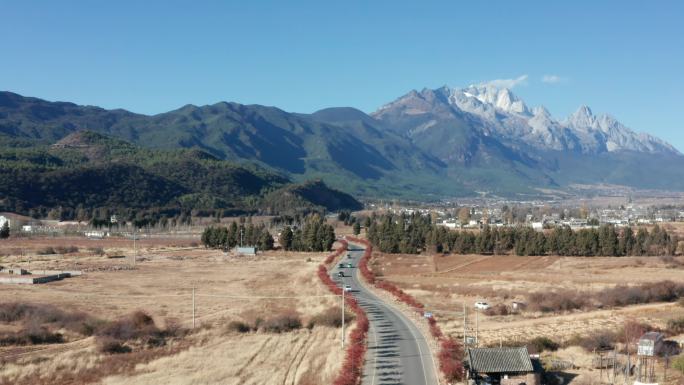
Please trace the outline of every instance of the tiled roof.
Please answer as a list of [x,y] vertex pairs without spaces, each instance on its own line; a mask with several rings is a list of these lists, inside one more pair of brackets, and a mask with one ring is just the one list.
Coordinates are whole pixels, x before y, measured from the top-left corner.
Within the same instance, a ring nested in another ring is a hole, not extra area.
[[472,348],[468,349],[468,359],[471,370],[481,373],[501,373],[524,372],[530,372],[534,371],[533,366],[527,349],[524,345],[523,347],[489,348]]

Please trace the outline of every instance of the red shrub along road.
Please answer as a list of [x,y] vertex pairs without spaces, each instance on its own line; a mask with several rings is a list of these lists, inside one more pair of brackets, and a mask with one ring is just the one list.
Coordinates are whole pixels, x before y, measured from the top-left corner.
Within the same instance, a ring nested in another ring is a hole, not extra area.
[[[346,304],[356,315],[356,328],[351,332],[344,362],[339,374],[332,385],[355,385],[360,383],[366,349],[366,339],[369,327],[369,322],[364,310],[359,305],[354,296],[345,297]],[[347,241],[338,241],[343,245],[325,259],[325,264],[319,264],[318,275],[321,280],[333,294],[342,295],[343,291],[331,278],[326,266],[332,263],[336,258],[347,250]]]
[[325,265],[329,265],[334,262],[337,257],[338,257],[347,250],[348,246],[348,242],[345,240],[338,240],[337,242],[341,244],[342,246],[338,248],[335,252],[326,257],[325,261],[324,262]]
[[[448,382],[456,381],[460,381],[463,377],[464,371],[462,364],[463,353],[461,345],[451,337],[445,336],[438,325],[434,315],[428,319],[430,332],[434,338],[438,341],[440,348],[438,355],[439,367]],[[385,281],[378,281],[372,271],[368,266],[372,253],[372,246],[369,241],[362,239],[351,237],[346,237],[349,241],[362,244],[366,247],[364,255],[360,261],[359,268],[366,281],[378,288],[388,291],[398,299],[408,305],[422,315],[424,309],[424,305],[407,293],[392,283]]]

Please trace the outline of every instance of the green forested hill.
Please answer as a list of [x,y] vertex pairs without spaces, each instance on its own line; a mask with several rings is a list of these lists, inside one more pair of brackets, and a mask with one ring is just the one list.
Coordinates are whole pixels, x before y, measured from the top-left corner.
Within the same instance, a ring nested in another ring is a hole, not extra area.
[[[3,157],[15,167],[40,168],[47,176],[59,168],[80,169],[98,160],[126,161],[146,172],[173,182],[169,189],[183,189],[178,202],[194,207],[253,207],[268,197],[267,210],[282,206],[281,197],[267,195],[262,190],[282,187],[286,179],[298,183],[319,179],[328,186],[360,197],[435,200],[447,197],[481,194],[527,198],[541,195],[544,189],[573,191],[573,185],[620,185],[641,189],[684,190],[684,156],[670,152],[636,152],[632,150],[585,152],[572,148],[558,150],[525,141],[512,134],[503,135],[497,125],[506,123],[508,118],[493,123],[470,113],[456,112],[448,102],[437,97],[422,99],[417,91],[383,108],[371,116],[351,107],[329,108],[310,114],[289,113],[274,107],[223,102],[202,106],[187,105],[175,110],[155,115],[145,115],[61,102],[52,102],[0,91],[0,143],[5,148]],[[70,134],[85,130],[107,135],[107,146],[70,146],[64,141]]]
[[[62,219],[71,219],[84,210],[92,213],[95,209],[152,211],[172,215],[193,210],[207,213],[278,212],[319,209],[359,208],[360,204],[349,195],[330,189],[322,183],[317,183],[312,194],[302,185],[303,192],[287,178],[254,166],[245,166],[219,159],[198,149],[158,150],[139,148],[125,141],[89,131],[78,131],[51,145],[28,139],[19,140],[5,136],[0,137],[0,209],[27,214],[42,215],[58,207]],[[277,208],[272,203],[272,199],[267,196],[281,195]]]
[[391,132],[374,127],[372,119],[357,109],[353,120],[346,113],[343,122],[327,122],[331,114],[322,113],[310,115],[289,113],[274,107],[222,102],[205,106],[188,105],[172,111],[150,116],[137,114],[122,110],[110,110],[89,106],[79,106],[71,103],[53,102],[0,91],[0,132],[14,138],[34,140],[44,144],[51,144],[76,131],[88,130],[120,138],[145,148],[162,149],[197,148],[217,158],[245,164],[256,164],[287,176],[293,180],[301,182],[312,179],[322,179],[328,185],[347,192],[365,196],[434,194],[438,192],[453,193],[460,190],[457,185],[445,182],[446,170],[441,161],[417,148],[406,139]]

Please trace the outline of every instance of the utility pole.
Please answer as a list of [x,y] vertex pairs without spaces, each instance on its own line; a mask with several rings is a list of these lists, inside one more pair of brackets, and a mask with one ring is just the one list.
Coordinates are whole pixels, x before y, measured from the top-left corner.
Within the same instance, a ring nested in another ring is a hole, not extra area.
[[133,266],[135,266],[136,262],[137,252],[136,239],[137,237],[135,224],[134,223],[133,230],[133,245],[134,249],[133,262]]
[[463,303],[463,344],[464,348],[466,346],[467,338],[467,310],[465,300]]
[[242,226],[240,229],[240,247],[243,247],[243,239],[244,229]]
[[345,293],[343,288],[342,295],[342,346],[344,349],[345,343]]
[[616,379],[617,375],[617,348],[613,348],[613,381],[610,383],[615,384]]
[[628,342],[626,346],[627,348],[627,366],[625,370],[625,375],[624,384],[626,385],[628,384],[628,380],[630,376],[631,368],[630,353],[629,349],[629,345]]
[[663,378],[663,383],[665,383],[667,379],[667,367],[669,366],[670,362],[669,358],[669,354],[666,354],[665,359],[664,369]]
[[479,340],[478,336],[479,332],[479,326],[478,319],[479,313],[477,310],[475,313],[475,336],[475,346],[478,347],[479,345]]
[[196,310],[195,303],[195,288],[193,285],[192,292],[192,328],[194,329],[196,325],[195,316],[195,308]]

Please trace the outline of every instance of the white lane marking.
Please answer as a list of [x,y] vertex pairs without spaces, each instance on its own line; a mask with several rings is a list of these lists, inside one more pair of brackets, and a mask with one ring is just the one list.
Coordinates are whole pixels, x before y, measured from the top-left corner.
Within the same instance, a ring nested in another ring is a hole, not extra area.
[[[377,354],[374,354],[374,363],[372,366],[373,373],[371,379],[371,385],[375,384],[376,375],[377,371]],[[377,339],[377,334],[375,326],[370,321],[370,317],[368,319],[373,331],[374,343],[377,351],[378,344]],[[358,260],[355,259],[354,261],[357,266],[353,274],[353,278],[357,281],[359,281],[358,274]],[[362,290],[362,285],[356,282],[357,287]]]
[[[374,357],[373,374],[371,382],[371,385],[374,385],[375,383],[376,374],[377,370],[377,354],[375,354]],[[375,327],[373,327],[374,342],[376,350],[377,350],[378,346],[377,338],[377,334],[375,330]]]
[[[374,297],[378,299],[380,303],[386,307],[389,311],[393,313],[406,325],[413,337],[416,342],[418,349],[424,376],[424,382],[426,385],[429,384],[427,377],[427,373],[422,351],[420,346],[420,342],[417,337],[413,330],[416,326],[412,322],[412,321],[405,317],[402,312],[391,304],[381,299],[369,290],[368,289],[369,294]],[[358,268],[354,275],[357,280],[359,280],[358,275]],[[432,354],[430,354],[431,360],[433,363],[433,368],[435,368],[435,364],[432,358]],[[376,359],[377,361],[377,354]]]

